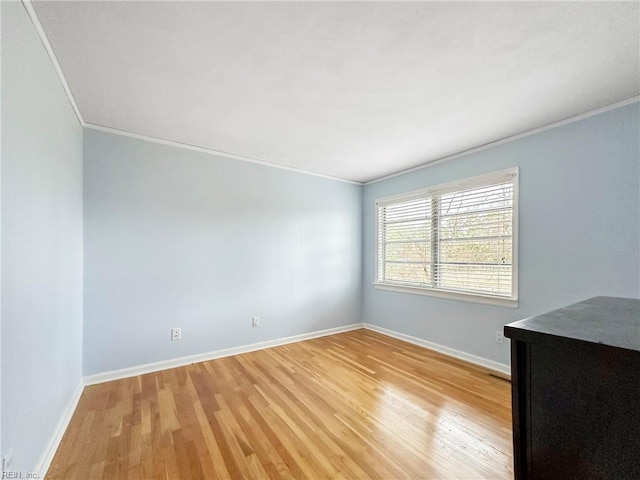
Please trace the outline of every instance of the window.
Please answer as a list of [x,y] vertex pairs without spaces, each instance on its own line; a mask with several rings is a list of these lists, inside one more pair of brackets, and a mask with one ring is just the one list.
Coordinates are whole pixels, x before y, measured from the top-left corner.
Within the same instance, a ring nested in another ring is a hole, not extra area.
[[507,170],[402,195],[377,200],[377,254],[376,283],[377,288],[517,307],[517,230],[518,168]]

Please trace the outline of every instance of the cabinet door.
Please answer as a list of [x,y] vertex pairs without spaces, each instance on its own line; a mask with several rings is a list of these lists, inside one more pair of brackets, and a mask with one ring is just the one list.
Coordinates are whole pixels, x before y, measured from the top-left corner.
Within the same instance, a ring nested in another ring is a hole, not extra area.
[[636,352],[587,343],[549,337],[548,340],[529,345],[528,357],[529,421],[530,442],[527,462],[529,475],[523,478],[538,479],[560,478],[567,479],[640,479],[640,355]]

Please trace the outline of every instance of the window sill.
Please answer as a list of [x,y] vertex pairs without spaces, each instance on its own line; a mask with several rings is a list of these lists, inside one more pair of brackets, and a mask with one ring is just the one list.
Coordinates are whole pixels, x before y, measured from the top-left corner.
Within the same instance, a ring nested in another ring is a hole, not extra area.
[[453,300],[484,304],[512,308],[518,308],[518,300],[516,299],[495,297],[476,294],[472,294],[449,291],[399,285],[386,284],[374,282],[373,286],[377,289],[401,293],[429,296]]

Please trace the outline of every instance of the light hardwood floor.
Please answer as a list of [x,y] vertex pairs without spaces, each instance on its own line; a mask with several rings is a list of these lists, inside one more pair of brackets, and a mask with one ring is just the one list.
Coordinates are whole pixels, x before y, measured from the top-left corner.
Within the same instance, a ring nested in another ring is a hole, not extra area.
[[49,470],[47,479],[139,479],[312,478],[385,479],[408,478],[492,479],[513,478],[511,430],[510,383],[489,375],[489,371],[398,340],[364,329],[87,387]]

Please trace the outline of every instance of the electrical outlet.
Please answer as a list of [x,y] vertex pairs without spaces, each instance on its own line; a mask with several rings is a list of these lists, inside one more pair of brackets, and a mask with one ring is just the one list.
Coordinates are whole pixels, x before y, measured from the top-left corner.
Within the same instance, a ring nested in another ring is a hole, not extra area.
[[181,328],[171,328],[171,339],[172,341],[181,340]]
[[502,331],[496,331],[495,334],[495,341],[498,343],[504,343],[504,335]]
[[10,449],[3,458],[2,461],[2,471],[4,472],[8,472],[13,462],[13,451],[14,450]]
[[260,326],[260,321],[259,317],[253,317],[252,320],[252,327],[254,327],[255,328]]

